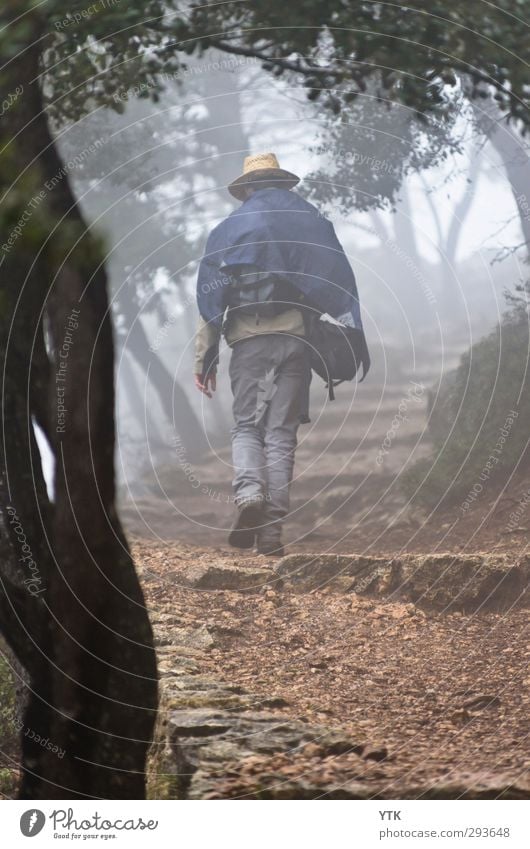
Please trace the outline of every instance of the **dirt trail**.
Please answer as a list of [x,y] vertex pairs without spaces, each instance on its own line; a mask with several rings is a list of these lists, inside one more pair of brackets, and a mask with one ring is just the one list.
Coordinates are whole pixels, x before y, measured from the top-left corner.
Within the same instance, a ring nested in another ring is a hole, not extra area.
[[[528,474],[522,470],[514,478],[500,502],[490,486],[464,516],[458,508],[434,512],[409,505],[401,489],[401,473],[431,449],[427,430],[429,387],[435,392],[440,375],[433,370],[436,358],[417,351],[417,362],[409,372],[393,364],[392,382],[384,374],[370,373],[368,382],[353,388],[349,385],[338,387],[336,402],[330,403],[320,380],[316,380],[312,392],[311,424],[301,427],[291,497],[291,512],[285,527],[285,540],[290,550],[399,554],[403,551],[474,551],[495,548],[506,551],[522,551],[526,544],[526,513],[521,518],[522,529],[509,534],[508,516],[528,489]],[[214,450],[199,464],[190,464],[182,453],[162,465],[151,464],[141,480],[121,489],[120,512],[131,535],[160,542],[185,542],[224,547],[233,512],[230,453],[226,433],[224,447]],[[456,360],[457,351],[444,352],[443,367]],[[418,361],[434,361],[430,371],[420,372]]]
[[[155,548],[151,542],[136,542],[135,550],[161,645],[169,645],[175,628],[187,631],[196,674],[249,694],[254,705],[273,704],[277,721],[299,720],[336,729],[366,747],[363,759],[345,743],[338,752],[320,752],[318,740],[286,751],[264,751],[218,764],[216,775],[202,792],[207,797],[333,795],[397,797],[411,793],[437,796],[500,796],[511,786],[514,795],[530,795],[530,640],[527,609],[475,614],[425,612],[411,603],[391,602],[328,590],[297,594],[272,581],[245,591],[209,590],[186,586],[186,571],[211,564],[236,569],[255,567],[267,572],[265,559],[177,544]],[[231,707],[235,718],[242,708],[237,704]]]
[[[199,702],[206,711],[220,704],[216,681],[231,707],[212,721],[226,728],[209,754],[218,766],[199,767],[201,757],[194,751],[184,767],[199,776],[191,791],[195,798],[223,796],[348,797],[421,795],[498,797],[511,785],[513,795],[530,795],[530,641],[527,609],[475,613],[426,611],[400,601],[390,601],[322,588],[300,594],[264,577],[260,589],[204,589],[184,584],[189,565],[222,566],[229,570],[266,569],[266,560],[228,550],[225,536],[232,517],[230,453],[225,447],[196,467],[180,462],[152,470],[121,504],[153,615],[165,677],[180,658],[178,644],[185,640],[195,676],[178,702],[182,711],[187,699],[197,703],[194,687],[205,688]],[[527,552],[526,532],[506,533],[507,516],[528,486],[524,473],[514,479],[501,501],[492,491],[463,518],[456,509],[432,514],[408,506],[398,484],[403,467],[430,449],[426,429],[428,402],[426,389],[414,390],[414,384],[432,385],[435,375],[416,372],[358,386],[356,399],[345,389],[330,406],[318,385],[313,393],[312,424],[301,430],[286,539],[288,552],[341,552],[397,558],[405,552],[504,552],[515,558]],[[233,742],[248,732],[234,730],[255,699],[257,706],[274,705],[273,720],[336,728],[350,740],[334,750],[307,739],[289,748],[280,743],[244,753]],[[180,685],[175,677],[168,704],[174,704]],[[177,731],[169,748],[183,754]],[[352,750],[352,741],[359,741],[365,755]],[[230,687],[245,691],[239,703]],[[195,718],[177,719],[195,729]]]
[[[369,527],[371,523],[385,524],[390,516],[396,517],[405,503],[396,479],[405,463],[421,456],[428,448],[425,436],[427,401],[427,380],[423,381],[417,370],[408,376],[397,371],[391,384],[385,374],[370,374],[371,383],[338,387],[336,401],[330,403],[322,381],[316,378],[312,387],[311,423],[300,428],[294,479],[291,494],[291,512],[286,530],[286,541],[294,546],[309,544],[314,548],[329,541],[339,544],[346,531],[355,533],[357,526]],[[127,527],[139,537],[166,540],[200,541],[216,546],[223,545],[233,510],[231,482],[232,476],[228,431],[221,440],[223,447],[214,450],[215,433],[207,433],[213,447],[202,463],[189,463],[183,449],[175,450],[174,461],[158,466],[152,461],[142,479],[122,488],[120,511]],[[219,391],[228,391],[222,380]]]

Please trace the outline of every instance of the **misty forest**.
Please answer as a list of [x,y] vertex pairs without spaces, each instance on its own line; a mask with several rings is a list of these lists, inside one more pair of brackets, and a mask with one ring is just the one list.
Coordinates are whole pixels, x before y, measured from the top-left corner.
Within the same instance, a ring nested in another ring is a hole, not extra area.
[[[0,13],[0,318],[2,428],[0,471],[0,796],[6,799],[221,799],[526,798],[530,797],[528,596],[530,523],[530,322],[530,145],[529,0],[388,3],[335,0],[199,3],[194,0],[4,0]],[[209,233],[240,205],[226,188],[242,173],[245,156],[269,151],[301,181],[293,190],[331,221],[355,275],[371,365],[367,378],[338,384],[333,401],[322,377],[312,374],[308,422],[300,426],[281,557],[231,547],[227,540],[234,514],[230,346],[221,341],[216,391],[210,399],[194,386],[197,275]]]

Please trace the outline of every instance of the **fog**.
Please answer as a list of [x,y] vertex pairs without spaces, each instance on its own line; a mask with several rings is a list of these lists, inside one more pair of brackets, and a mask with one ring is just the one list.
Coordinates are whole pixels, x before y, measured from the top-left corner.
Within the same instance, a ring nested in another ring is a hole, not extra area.
[[[225,185],[242,171],[243,157],[252,151],[275,151],[282,166],[301,175],[300,190],[333,221],[356,274],[373,367],[365,384],[339,386],[337,402],[330,403],[318,378],[313,381],[311,424],[301,431],[293,496],[292,537],[298,540],[319,536],[321,515],[333,523],[333,505],[346,487],[353,495],[353,521],[366,521],[400,507],[399,478],[402,470],[426,449],[428,402],[467,348],[496,325],[506,308],[505,293],[523,279],[522,254],[505,249],[521,242],[520,218],[499,150],[475,125],[469,106],[455,94],[446,128],[418,122],[402,107],[378,102],[370,92],[341,123],[307,100],[304,89],[266,73],[257,62],[208,53],[208,61],[191,59],[186,70],[165,82],[165,91],[157,103],[139,95],[149,91],[116,92],[115,101],[122,114],[97,109],[60,135],[59,145],[86,216],[104,236],[117,348],[116,371],[119,437],[117,448],[120,500],[131,533],[171,537],[197,533],[221,541],[231,511],[229,436],[231,397],[227,373],[229,351],[222,353],[217,393],[211,402],[193,388],[193,336],[198,315],[194,295],[197,267],[208,232],[236,206]],[[408,398],[406,420],[393,438],[393,449],[380,465],[373,461],[401,401]],[[49,485],[53,474],[43,441],[39,439]],[[433,150],[430,167],[414,167],[431,145]],[[412,385],[420,386],[418,397],[409,395]],[[374,116],[385,124],[374,132]],[[402,184],[395,174],[404,167]]]

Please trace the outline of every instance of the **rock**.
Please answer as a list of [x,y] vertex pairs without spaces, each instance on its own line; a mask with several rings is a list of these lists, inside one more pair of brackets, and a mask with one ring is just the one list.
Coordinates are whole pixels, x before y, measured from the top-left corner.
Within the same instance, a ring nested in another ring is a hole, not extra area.
[[338,576],[330,581],[327,586],[325,592],[334,593],[349,593],[352,589],[352,578],[348,576]]
[[173,737],[184,738],[198,738],[214,736],[228,732],[232,725],[232,718],[229,713],[208,709],[187,709],[178,711],[172,711],[168,717],[168,723],[170,732]]
[[186,657],[189,658],[200,658],[204,657],[204,650],[198,647],[186,646],[179,642],[180,636],[169,633],[165,634],[155,635],[154,644],[158,651],[178,646],[180,658]]
[[503,611],[515,607],[526,607],[529,603],[530,554],[514,562],[509,555],[496,554],[458,555],[453,554],[417,555],[404,555],[394,559],[356,555],[326,555],[296,554],[283,557],[275,568],[287,589],[303,592],[344,586],[348,579],[350,592],[382,596],[388,600],[410,602],[445,611],[457,608],[455,612],[483,610]]
[[174,694],[168,701],[168,708],[177,710],[182,709],[186,710],[193,709],[217,709],[235,711],[241,711],[251,707],[255,706],[255,702],[249,696],[245,697],[239,696],[228,691],[224,691],[206,690],[208,691],[191,693],[186,691]]
[[207,564],[192,564],[180,575],[181,581],[184,585],[198,589],[211,590],[250,590],[258,592],[267,584],[274,580],[276,576],[274,571],[268,567],[245,566],[238,566],[219,563],[209,563]]
[[386,558],[365,557],[356,555],[308,554],[293,554],[282,558],[277,565],[276,572],[283,580],[289,588],[304,592],[319,589],[324,589],[328,586],[337,586],[337,579],[347,578],[350,590],[355,584],[351,577],[357,577],[357,582],[364,573],[373,574],[374,567],[378,564],[383,568],[387,566],[388,562]]
[[366,746],[355,741],[348,735],[336,730],[323,730],[317,741],[319,749],[324,757],[353,753],[365,757]]
[[[179,710],[172,709],[172,695],[162,681],[163,692],[158,724],[149,761],[149,798],[184,798],[191,799],[214,798],[219,789],[219,775],[239,773],[247,759],[258,756],[272,756],[278,753],[291,753],[303,750],[309,743],[314,745],[320,759],[347,753],[362,754],[364,746],[344,733],[321,726],[311,726],[306,722],[286,718],[273,711],[249,709],[238,712],[230,710],[188,706]],[[323,792],[307,781],[302,789],[297,782],[289,792],[303,794],[299,797],[288,795],[284,798],[313,798]],[[237,697],[249,706],[260,702],[249,694]]]
[[181,675],[168,685],[168,689],[179,691],[186,691],[194,693],[214,690],[234,693],[240,695],[246,692],[239,686],[226,684],[207,677],[196,675]]
[[182,624],[182,620],[180,616],[178,616],[171,614],[160,613],[151,616],[151,621],[154,627],[157,628],[178,626]]
[[524,600],[520,597],[525,583],[527,584],[530,570],[513,563],[506,555],[480,555],[464,556],[447,554],[424,556],[411,556],[401,559],[399,568],[401,585],[400,592],[415,601],[444,610],[450,609],[454,606],[467,611],[482,609],[502,610]]
[[196,660],[188,656],[180,656],[176,657],[168,654],[167,647],[159,647],[157,650],[158,664],[159,672],[160,670],[174,679],[178,676],[184,676],[188,674],[197,672],[199,668]]
[[205,650],[211,648],[215,645],[215,640],[209,629],[205,624],[196,629],[176,628],[171,629],[168,633],[173,645],[185,646],[189,648]]

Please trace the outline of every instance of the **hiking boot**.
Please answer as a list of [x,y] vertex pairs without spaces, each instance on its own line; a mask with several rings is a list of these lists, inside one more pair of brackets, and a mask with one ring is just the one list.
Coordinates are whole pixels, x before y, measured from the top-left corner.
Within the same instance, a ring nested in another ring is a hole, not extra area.
[[237,505],[238,513],[236,519],[228,537],[228,541],[231,546],[242,549],[251,549],[254,545],[258,526],[262,523],[262,512],[263,500],[255,498],[242,501]]
[[272,557],[285,557],[285,551],[283,545],[278,541],[272,541],[270,542],[258,542],[256,549],[257,553],[265,556]]

